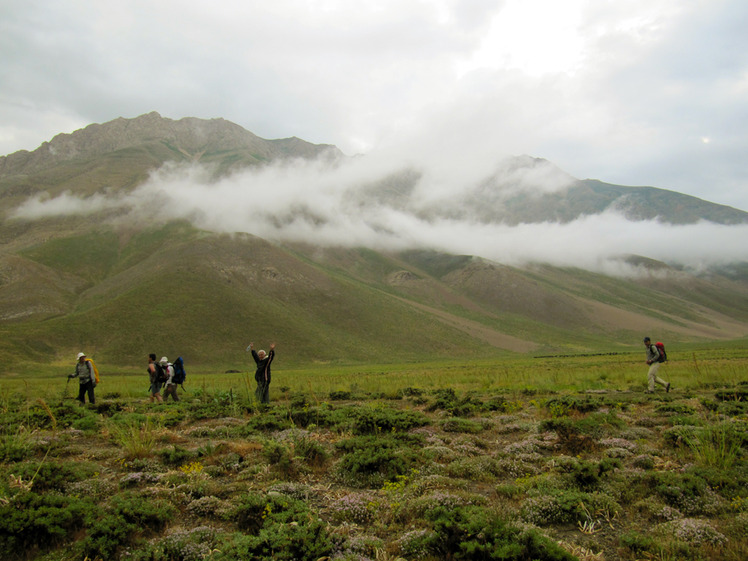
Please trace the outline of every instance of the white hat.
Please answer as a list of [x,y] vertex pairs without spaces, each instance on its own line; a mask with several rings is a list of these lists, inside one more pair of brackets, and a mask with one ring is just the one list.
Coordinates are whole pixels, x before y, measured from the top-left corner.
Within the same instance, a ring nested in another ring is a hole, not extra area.
[[164,356],[160,360],[160,364],[163,365],[168,364],[168,358]]
[[80,357],[84,357],[86,356],[85,353],[82,352],[78,353],[77,358],[78,359],[82,358]]

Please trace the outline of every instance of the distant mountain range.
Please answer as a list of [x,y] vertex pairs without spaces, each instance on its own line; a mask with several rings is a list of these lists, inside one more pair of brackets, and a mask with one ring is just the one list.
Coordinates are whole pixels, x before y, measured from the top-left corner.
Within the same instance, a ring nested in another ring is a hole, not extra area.
[[[748,265],[741,263],[700,276],[639,255],[624,258],[653,274],[634,278],[615,278],[597,273],[539,264],[519,269],[470,255],[451,255],[427,249],[382,252],[370,247],[325,247],[310,243],[273,243],[248,234],[209,232],[181,219],[146,225],[114,223],[111,210],[83,216],[72,214],[25,220],[14,218],[14,210],[34,196],[44,200],[67,193],[82,198],[133,191],[167,162],[206,164],[214,180],[253,166],[322,158],[332,167],[347,159],[335,146],[311,144],[299,139],[264,140],[228,121],[187,118],[176,121],[152,113],[133,119],[119,119],[55,137],[32,152],[21,151],[0,158],[0,347],[11,370],[24,371],[30,364],[64,362],[81,349],[110,364],[139,364],[147,352],[188,356],[194,363],[227,365],[247,360],[243,353],[249,337],[275,339],[288,364],[401,361],[450,358],[460,353],[473,357],[494,357],[506,352],[581,352],[634,349],[645,332],[675,341],[724,340],[748,337]],[[484,224],[562,223],[614,209],[632,221],[657,219],[671,224],[690,224],[705,220],[724,225],[748,224],[747,212],[653,187],[628,187],[572,178],[545,160],[525,156],[506,160],[489,176],[466,189],[451,205],[428,205],[414,197],[421,171],[408,168],[353,190],[354,204],[407,209],[426,220],[470,218]]]

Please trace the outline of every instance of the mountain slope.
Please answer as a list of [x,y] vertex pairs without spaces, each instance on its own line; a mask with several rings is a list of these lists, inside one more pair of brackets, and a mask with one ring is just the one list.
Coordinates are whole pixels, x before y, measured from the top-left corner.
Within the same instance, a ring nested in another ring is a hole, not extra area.
[[[277,341],[285,365],[495,358],[510,352],[529,353],[610,351],[637,348],[644,332],[674,342],[748,338],[748,279],[744,262],[698,275],[642,256],[623,256],[620,263],[637,267],[637,277],[613,277],[579,269],[548,266],[512,267],[470,255],[450,255],[432,250],[386,251],[365,247],[322,247],[311,243],[269,242],[248,234],[227,234],[201,230],[185,220],[157,219],[143,223],[118,216],[119,209],[90,210],[85,214],[67,213],[26,220],[8,218],[19,204],[36,196],[43,200],[73,192],[72,203],[134,191],[152,172],[169,163],[206,163],[214,179],[247,167],[301,158],[343,159],[334,147],[310,144],[298,139],[264,140],[225,120],[164,119],[153,113],[133,119],[120,119],[57,137],[34,152],[21,152],[0,159],[0,347],[12,372],[41,363],[65,363],[81,349],[110,365],[141,364],[147,352],[186,356],[194,365],[236,365],[245,362],[247,342]],[[616,186],[590,180],[578,181],[544,160],[522,157],[504,162],[494,176],[468,186],[452,205],[428,205],[419,199],[422,177],[417,170],[405,170],[347,191],[347,204],[375,211],[384,208],[408,211],[424,220],[465,216],[490,224],[553,221],[562,222],[617,209],[633,220],[658,219],[679,225],[705,219],[722,224],[743,224],[748,213],[659,189]],[[305,210],[301,205],[290,206],[288,225]]]

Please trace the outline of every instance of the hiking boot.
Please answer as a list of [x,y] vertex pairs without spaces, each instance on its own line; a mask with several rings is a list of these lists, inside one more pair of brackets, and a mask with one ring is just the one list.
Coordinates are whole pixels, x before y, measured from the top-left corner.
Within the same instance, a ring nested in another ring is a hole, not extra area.
[[672,385],[668,382],[666,386],[666,393],[669,393],[671,386]]

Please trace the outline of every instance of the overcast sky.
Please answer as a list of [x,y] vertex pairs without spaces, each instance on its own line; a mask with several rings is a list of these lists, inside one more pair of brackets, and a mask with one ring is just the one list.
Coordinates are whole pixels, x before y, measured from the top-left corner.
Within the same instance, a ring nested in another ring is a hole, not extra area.
[[225,118],[267,139],[296,136],[312,142],[335,144],[345,153],[427,153],[438,160],[527,154],[548,159],[573,176],[627,185],[653,185],[748,210],[748,3],[744,0],[240,0],[2,0],[0,8],[0,154],[33,149],[60,132],[70,133],[87,125],[156,111],[165,117]]

